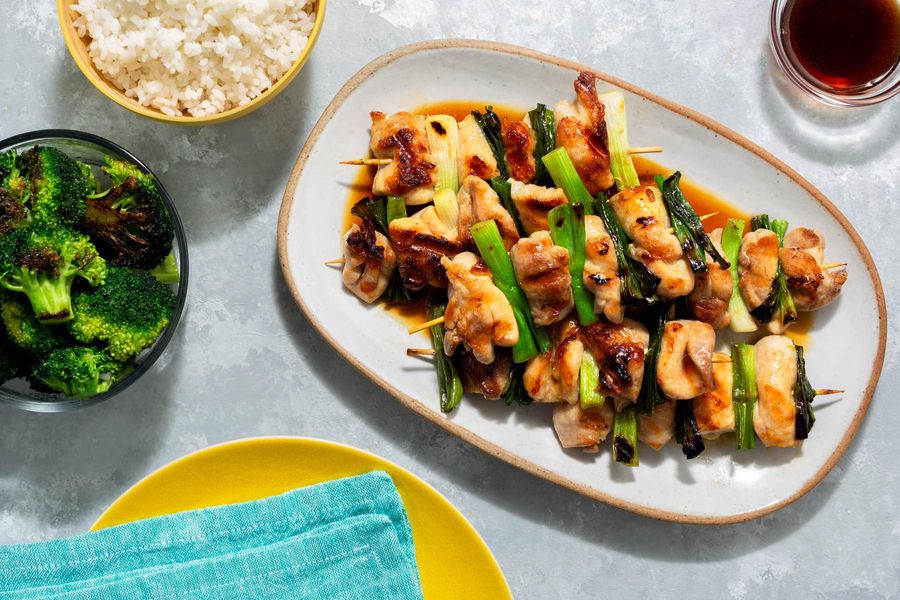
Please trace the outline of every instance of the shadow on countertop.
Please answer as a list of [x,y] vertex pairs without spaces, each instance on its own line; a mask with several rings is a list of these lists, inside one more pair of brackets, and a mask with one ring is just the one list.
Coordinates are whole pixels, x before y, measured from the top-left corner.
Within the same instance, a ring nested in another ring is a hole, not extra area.
[[[149,464],[164,438],[171,416],[173,389],[182,362],[174,359],[181,350],[184,339],[181,328],[156,364],[126,391],[111,399],[70,413],[30,413],[0,405],[0,512],[0,517],[23,523],[39,522],[68,532],[69,525],[92,521],[100,514],[91,514],[134,483],[132,474],[147,472]],[[4,541],[19,543],[38,540],[12,539]]]
[[[731,525],[707,526],[670,523],[641,516],[600,503],[520,470],[466,443],[409,410],[346,363],[340,377],[322,377],[323,383],[363,420],[395,445],[399,453],[412,455],[457,484],[468,493],[531,521],[551,526],[565,533],[625,554],[677,563],[724,561],[766,548],[800,529],[825,505],[840,482],[834,478],[826,478],[812,491],[792,504],[771,515],[750,522]],[[277,277],[274,291],[283,324],[299,354],[315,373],[334,372],[334,364],[346,362],[322,338],[296,306],[280,274],[277,258],[273,264]],[[399,421],[406,435],[401,439],[396,438]],[[365,401],[360,403],[361,390],[365,390]],[[853,444],[845,461],[855,451]]]

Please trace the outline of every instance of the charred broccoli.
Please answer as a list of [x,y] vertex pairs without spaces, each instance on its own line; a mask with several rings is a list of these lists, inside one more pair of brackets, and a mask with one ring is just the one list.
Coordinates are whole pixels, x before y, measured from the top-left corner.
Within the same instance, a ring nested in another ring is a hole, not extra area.
[[27,368],[21,350],[14,346],[3,332],[0,330],[0,384],[22,376],[26,374]]
[[21,160],[31,181],[30,190],[30,206],[33,219],[46,223],[57,223],[74,229],[80,226],[84,218],[86,208],[85,197],[95,192],[97,183],[90,167],[74,160],[56,148],[36,146],[22,155]]
[[22,166],[14,150],[0,154],[0,235],[5,235],[17,227],[30,220],[30,214],[27,207],[30,187],[28,181],[23,172]]
[[127,371],[124,365],[114,360],[106,353],[96,348],[79,346],[59,349],[52,352],[39,362],[32,370],[31,377],[41,385],[75,398],[85,398],[106,392]]
[[43,325],[39,323],[27,302],[23,302],[20,298],[25,299],[19,294],[3,293],[0,297],[0,315],[8,338],[18,348],[36,356],[43,356],[56,349],[64,346],[71,341],[64,328]]
[[106,342],[111,356],[118,360],[124,361],[132,358],[154,343],[168,324],[175,307],[175,294],[169,286],[158,281],[148,272],[124,267],[110,266],[105,284],[98,288],[82,290],[75,293],[73,299],[74,318],[69,324],[70,331],[77,340],[88,343]]
[[0,239],[0,285],[10,290],[24,293],[29,299],[37,319],[43,324],[56,324],[72,319],[71,287],[76,276],[80,276],[93,285],[100,285],[106,277],[106,265],[87,236],[65,228],[36,223],[16,230]]
[[169,215],[152,175],[142,172],[135,166],[129,163],[107,159],[107,165],[102,169],[112,180],[112,187],[107,191],[89,196],[86,201],[87,206],[83,226],[92,236],[100,252],[111,264],[144,269],[152,269],[160,265],[171,251],[174,233]]

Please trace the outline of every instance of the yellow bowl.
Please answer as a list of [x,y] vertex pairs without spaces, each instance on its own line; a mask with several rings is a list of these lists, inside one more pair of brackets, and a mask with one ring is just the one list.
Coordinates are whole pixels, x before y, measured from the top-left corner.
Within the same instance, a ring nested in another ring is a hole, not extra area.
[[126,96],[124,92],[110,82],[96,69],[88,52],[89,37],[80,38],[74,26],[75,12],[70,8],[75,0],[57,0],[58,13],[63,34],[68,48],[77,65],[90,82],[107,97],[125,108],[145,117],[165,122],[184,124],[209,124],[225,122],[250,113],[268,102],[287,86],[302,68],[316,43],[324,21],[326,0],[314,0],[315,21],[306,46],[289,70],[273,85],[248,103],[217,114],[199,117],[189,116],[169,116],[154,108],[140,105],[136,100]]

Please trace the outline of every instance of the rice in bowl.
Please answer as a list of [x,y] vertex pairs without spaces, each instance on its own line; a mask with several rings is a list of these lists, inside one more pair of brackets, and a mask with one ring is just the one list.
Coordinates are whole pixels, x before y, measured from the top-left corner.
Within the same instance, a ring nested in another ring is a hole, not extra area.
[[246,104],[269,88],[288,71],[304,50],[314,23],[313,0],[79,0],[71,9],[78,14],[73,26],[80,37],[89,37],[88,52],[97,70],[108,80],[141,105],[151,107],[171,116],[210,116]]

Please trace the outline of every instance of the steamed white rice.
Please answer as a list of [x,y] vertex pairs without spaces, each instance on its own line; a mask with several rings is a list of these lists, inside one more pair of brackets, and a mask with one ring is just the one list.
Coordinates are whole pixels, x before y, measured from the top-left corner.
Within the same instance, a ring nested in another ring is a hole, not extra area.
[[219,113],[247,103],[270,87],[284,75],[305,48],[315,19],[310,0],[79,0],[72,8],[79,14],[74,24],[79,36],[90,36],[89,53],[96,68],[110,81],[142,105],[155,108],[170,116],[205,116]]

